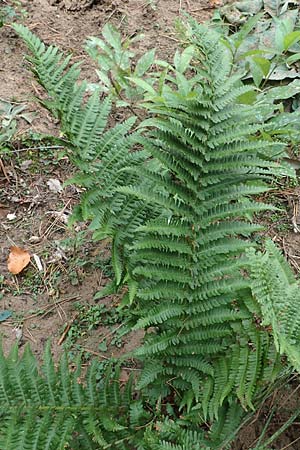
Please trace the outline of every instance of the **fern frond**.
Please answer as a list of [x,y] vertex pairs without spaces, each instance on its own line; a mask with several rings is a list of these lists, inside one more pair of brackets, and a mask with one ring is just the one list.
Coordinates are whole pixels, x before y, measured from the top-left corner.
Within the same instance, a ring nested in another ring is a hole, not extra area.
[[120,369],[108,370],[104,381],[98,387],[97,380],[97,365],[96,360],[90,367],[84,381],[82,377],[80,365],[74,371],[70,370],[67,358],[63,356],[57,369],[54,368],[49,345],[44,356],[43,371],[39,372],[36,360],[27,346],[23,355],[19,358],[17,346],[13,348],[9,356],[5,358],[1,347],[0,362],[0,396],[1,400],[0,413],[1,420],[0,441],[0,448],[7,450],[64,450],[68,444],[73,448],[72,443],[78,440],[84,448],[95,449],[95,441],[98,449],[112,448],[122,450],[132,448],[132,443],[141,442],[143,438],[143,426],[149,419],[149,414],[140,399],[134,399],[131,379],[124,392],[119,385]]
[[285,353],[296,370],[300,370],[300,357],[298,344],[300,336],[300,319],[299,310],[300,302],[299,287],[294,277],[290,268],[278,249],[275,246],[271,240],[266,243],[266,250],[265,254],[258,252],[256,254],[252,251],[248,253],[250,270],[251,270],[252,291],[261,308],[262,312],[263,324],[272,327],[272,332],[277,349],[281,354]]

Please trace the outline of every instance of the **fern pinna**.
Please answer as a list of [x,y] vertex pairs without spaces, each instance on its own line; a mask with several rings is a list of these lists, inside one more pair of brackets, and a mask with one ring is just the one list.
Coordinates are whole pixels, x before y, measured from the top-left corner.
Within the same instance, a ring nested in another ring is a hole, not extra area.
[[[105,132],[110,106],[109,99],[100,100],[97,92],[86,101],[86,83],[78,83],[79,70],[76,65],[67,70],[68,60],[54,47],[46,48],[43,43],[24,27],[16,24],[16,28],[34,55],[30,60],[37,77],[51,98],[43,103],[59,117],[72,160],[80,170],[73,180],[85,188],[78,217],[91,220],[96,239],[110,235],[113,239],[112,252],[117,284],[127,280],[136,329],[143,328],[147,330],[144,345],[134,353],[145,363],[136,388],[151,399],[153,415],[163,401],[165,419],[152,420],[153,427],[142,436],[129,426],[127,436],[103,438],[103,429],[110,432],[97,416],[90,428],[81,425],[80,437],[95,433],[96,448],[135,448],[145,450],[225,448],[238,425],[231,419],[243,417],[243,410],[252,409],[284,367],[279,354],[284,352],[295,367],[299,368],[299,319],[289,331],[292,315],[300,308],[295,282],[277,251],[268,243],[266,253],[255,253],[251,236],[262,228],[252,222],[253,214],[272,208],[251,198],[268,190],[271,180],[293,173],[279,161],[285,151],[282,143],[264,139],[264,112],[270,113],[271,105],[242,105],[240,98],[252,88],[242,85],[238,76],[231,76],[231,58],[212,31],[199,27],[195,39],[195,61],[188,69],[186,76],[175,67],[168,72],[157,96],[151,90],[145,102],[150,117],[133,132],[133,118]],[[11,422],[24,419],[20,416],[6,416],[7,426],[1,435],[3,439],[10,439]],[[74,395],[67,403],[77,405],[76,382],[71,389]],[[140,404],[142,423],[149,411]],[[198,426],[211,423],[210,434]],[[65,442],[74,435],[67,429]],[[31,427],[30,416],[22,429]],[[290,293],[283,298],[279,295],[286,289]],[[275,269],[281,272],[279,277],[270,272]],[[70,430],[75,430],[72,413]],[[85,415],[81,415],[84,425],[87,420]],[[33,378],[39,379],[35,368]],[[5,449],[16,448],[10,443]]]

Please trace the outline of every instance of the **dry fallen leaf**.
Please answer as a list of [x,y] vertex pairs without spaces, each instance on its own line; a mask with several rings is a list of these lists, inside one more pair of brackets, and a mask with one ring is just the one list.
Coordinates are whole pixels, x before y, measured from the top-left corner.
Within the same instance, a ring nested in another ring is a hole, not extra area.
[[19,247],[15,246],[14,246],[10,248],[10,255],[9,253],[7,264],[9,272],[10,272],[15,275],[19,273],[29,264],[30,260],[30,255],[28,251],[24,250]]
[[224,6],[224,2],[225,3],[227,2],[223,0],[210,0],[210,5],[215,8],[216,7]]
[[60,181],[57,179],[50,178],[47,182],[46,184],[47,184],[50,190],[54,192],[59,193],[63,191],[63,188]]

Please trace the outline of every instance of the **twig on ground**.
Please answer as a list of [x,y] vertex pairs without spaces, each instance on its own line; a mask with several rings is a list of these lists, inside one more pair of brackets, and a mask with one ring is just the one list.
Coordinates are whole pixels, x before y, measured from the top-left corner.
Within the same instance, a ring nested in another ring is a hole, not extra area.
[[1,158],[0,159],[0,167],[4,175],[4,176],[8,182],[9,184],[10,180],[10,179],[8,175],[5,167],[3,162]]
[[92,355],[97,356],[106,360],[110,360],[110,358],[105,356],[101,354],[100,353],[88,348],[84,347],[85,348],[81,348],[85,351],[92,354]]
[[61,345],[64,341],[65,340],[70,329],[72,325],[76,319],[78,317],[79,313],[76,313],[73,317],[68,323],[65,328],[58,342],[58,345]]

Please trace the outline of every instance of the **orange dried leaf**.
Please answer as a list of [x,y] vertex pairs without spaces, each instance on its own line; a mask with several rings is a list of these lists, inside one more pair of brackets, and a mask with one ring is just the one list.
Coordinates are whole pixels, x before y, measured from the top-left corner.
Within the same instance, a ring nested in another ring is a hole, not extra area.
[[14,246],[10,248],[10,255],[9,253],[7,264],[9,272],[10,272],[15,275],[19,273],[29,264],[30,260],[30,255],[27,251],[16,246]]

